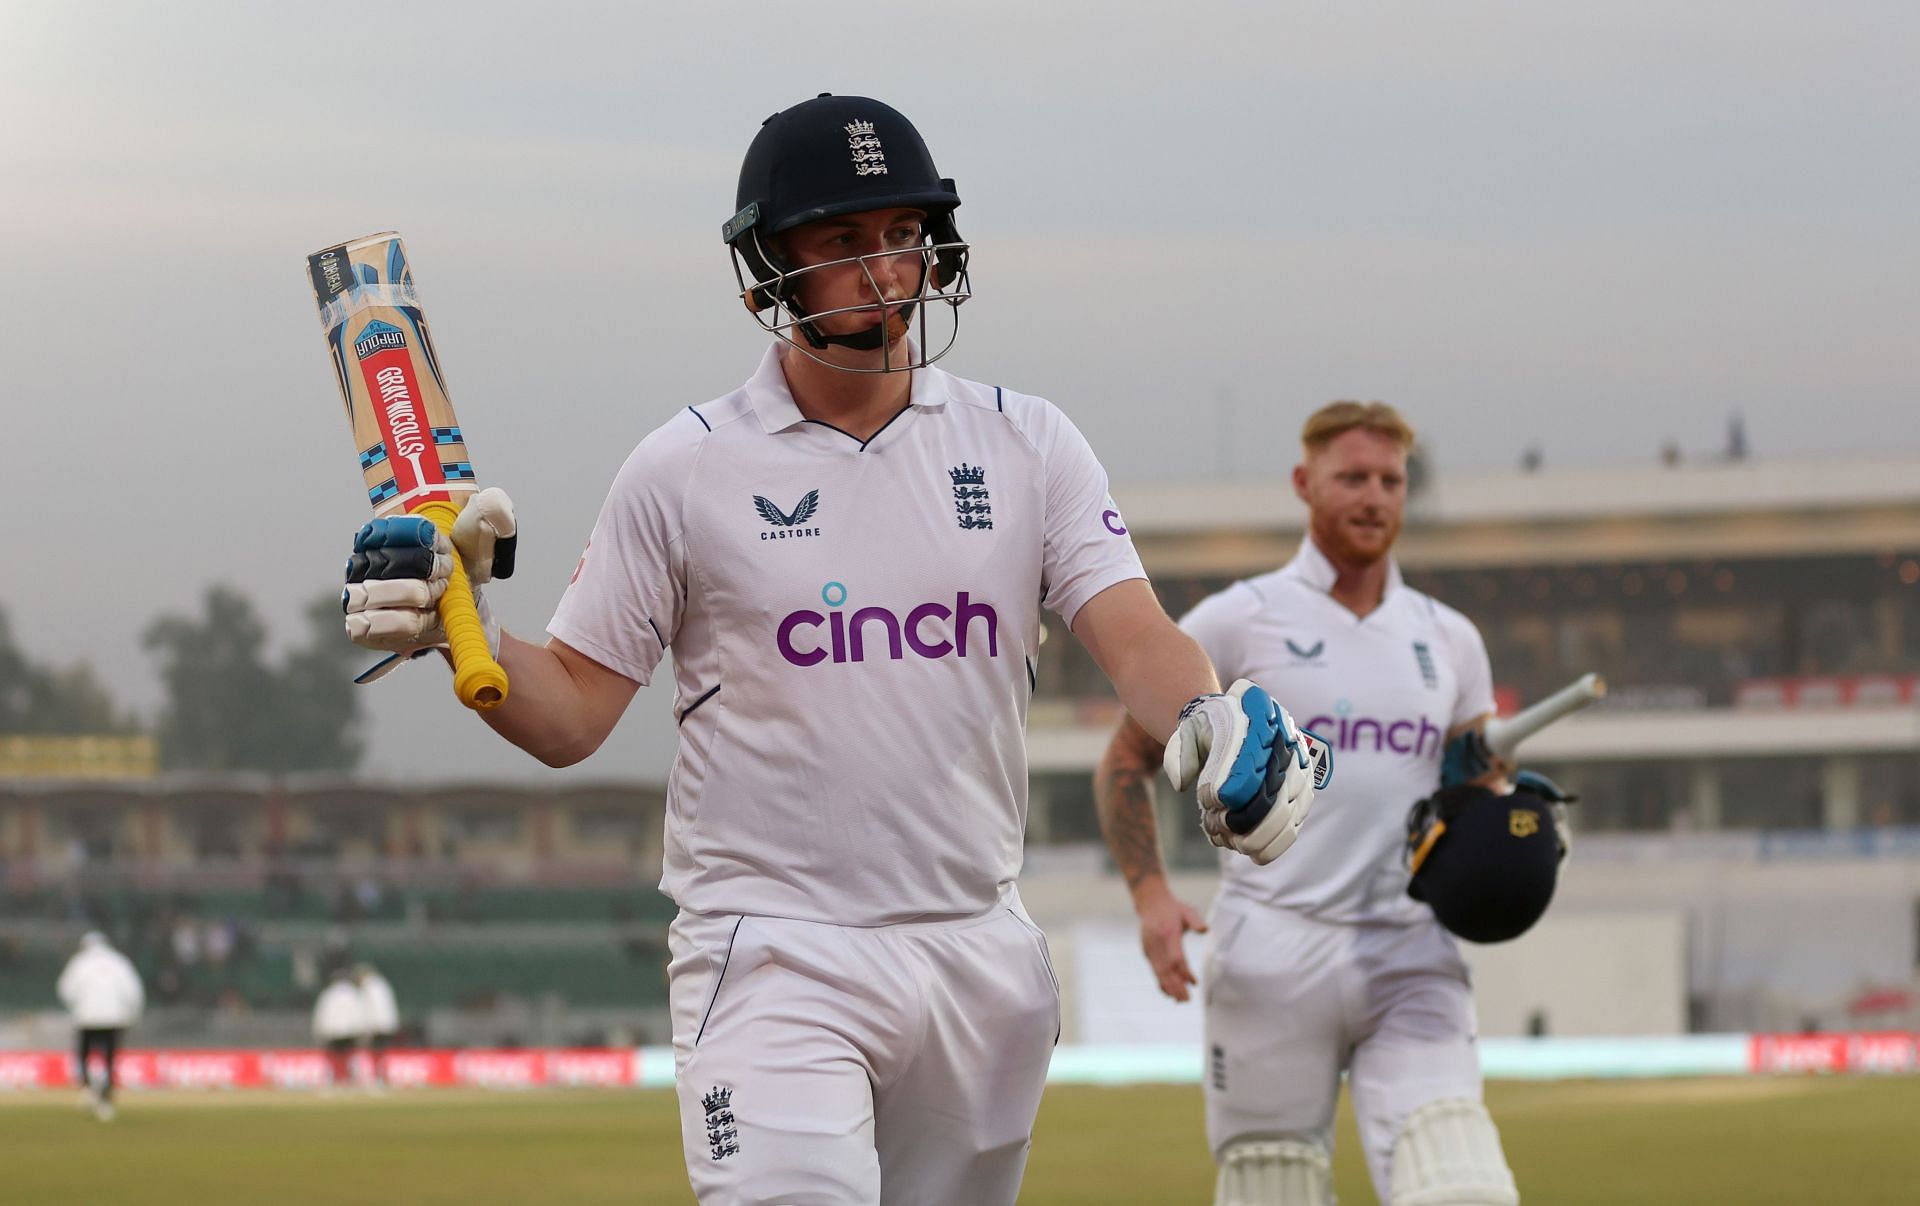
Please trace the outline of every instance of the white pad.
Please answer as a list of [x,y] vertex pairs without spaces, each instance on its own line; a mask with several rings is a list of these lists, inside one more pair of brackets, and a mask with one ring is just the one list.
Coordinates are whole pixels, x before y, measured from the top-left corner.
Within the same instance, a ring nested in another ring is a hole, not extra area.
[[1518,1206],[1519,1196],[1493,1121],[1482,1103],[1464,1099],[1434,1101],[1413,1112],[1396,1140],[1391,1159],[1390,1206]]
[[1215,1206],[1334,1206],[1330,1156],[1317,1146],[1290,1140],[1239,1140],[1228,1145],[1222,1154],[1216,1188]]

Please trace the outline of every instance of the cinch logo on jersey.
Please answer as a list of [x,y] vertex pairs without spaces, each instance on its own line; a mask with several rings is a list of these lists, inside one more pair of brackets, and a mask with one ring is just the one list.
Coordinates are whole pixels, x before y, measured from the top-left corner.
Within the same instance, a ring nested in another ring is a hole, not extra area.
[[1333,716],[1321,715],[1301,723],[1300,727],[1311,730],[1340,752],[1391,752],[1425,758],[1440,752],[1444,733],[1426,718],[1388,720],[1352,715]]
[[978,637],[984,634],[987,658],[997,658],[997,613],[990,604],[973,601],[968,592],[958,592],[951,607],[939,602],[921,603],[907,611],[904,618],[889,608],[873,606],[859,608],[849,615],[841,609],[848,599],[847,587],[838,582],[828,582],[820,594],[829,611],[797,610],[781,619],[776,630],[776,644],[782,656],[794,666],[809,667],[830,659],[835,664],[875,659],[902,660],[907,652],[932,661],[951,656],[963,658],[980,649]]

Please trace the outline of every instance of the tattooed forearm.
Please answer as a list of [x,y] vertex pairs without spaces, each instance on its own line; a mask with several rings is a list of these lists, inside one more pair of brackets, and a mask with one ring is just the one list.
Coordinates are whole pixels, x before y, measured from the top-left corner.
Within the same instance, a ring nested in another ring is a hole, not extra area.
[[1095,771],[1094,792],[1101,829],[1117,866],[1131,889],[1151,878],[1163,874],[1153,802],[1153,775],[1162,755],[1159,746],[1130,718],[1124,719]]

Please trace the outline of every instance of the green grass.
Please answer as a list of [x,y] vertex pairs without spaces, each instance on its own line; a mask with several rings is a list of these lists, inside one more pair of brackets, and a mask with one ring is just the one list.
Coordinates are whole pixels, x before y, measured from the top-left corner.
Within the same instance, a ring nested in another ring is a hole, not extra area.
[[[376,1099],[272,1093],[128,1093],[120,1120],[104,1126],[83,1115],[73,1094],[0,1094],[0,1199],[10,1204],[66,1203],[189,1206],[271,1202],[279,1206],[337,1206],[365,1202],[486,1206],[499,1203],[688,1203],[672,1095],[664,1092],[505,1093],[424,1090]],[[1489,1096],[1527,1202],[1557,1206],[1914,1201],[1920,1180],[1920,1147],[1912,1139],[1920,1108],[1920,1079],[1496,1083]],[[1210,1203],[1212,1171],[1202,1138],[1200,1092],[1191,1087],[1055,1088],[1046,1094],[1022,1204]],[[1342,1113],[1336,1165],[1339,1193],[1349,1206],[1373,1201],[1349,1117]]]

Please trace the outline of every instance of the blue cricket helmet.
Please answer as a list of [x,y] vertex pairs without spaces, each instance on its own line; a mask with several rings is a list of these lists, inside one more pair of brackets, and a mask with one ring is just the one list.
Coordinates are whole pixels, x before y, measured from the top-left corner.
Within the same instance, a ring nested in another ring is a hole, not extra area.
[[1444,927],[1457,936],[1475,943],[1496,943],[1516,938],[1532,927],[1546,911],[1556,887],[1558,870],[1567,846],[1561,805],[1573,800],[1543,776],[1526,773],[1510,795],[1498,795],[1483,787],[1466,785],[1444,788],[1413,806],[1408,819],[1407,854],[1410,871],[1409,895],[1428,904]]
[[[925,214],[924,270],[918,308],[922,331],[919,357],[891,368],[921,367],[951,348],[953,338],[931,355],[925,337],[926,302],[944,301],[954,308],[971,296],[967,275],[969,249],[954,225],[953,212],[961,203],[952,178],[941,177],[923,138],[908,119],[892,107],[871,98],[823,94],[768,117],[748,148],[739,176],[734,215],[722,226],[723,239],[732,253],[744,303],[765,329],[806,351],[834,344],[870,349],[882,346],[881,326],[853,335],[825,335],[797,303],[795,277],[832,264],[800,269],[782,257],[776,236],[812,221],[875,210],[916,209]],[[861,260],[858,255],[834,264]]]

